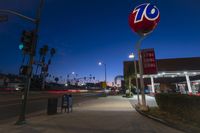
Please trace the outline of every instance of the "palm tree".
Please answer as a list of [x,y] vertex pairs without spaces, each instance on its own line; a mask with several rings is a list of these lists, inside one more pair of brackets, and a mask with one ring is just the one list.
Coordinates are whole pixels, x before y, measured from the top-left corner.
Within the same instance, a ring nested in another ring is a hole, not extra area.
[[44,56],[46,56],[46,52],[47,53],[49,49],[48,45],[44,45],[43,48],[44,52]]
[[56,51],[56,49],[55,48],[51,48],[50,53],[51,57],[50,55],[50,58],[48,62],[48,66],[49,65],[51,64],[51,60],[54,55],[55,55]]
[[48,51],[49,50],[48,45],[44,45],[43,48],[42,57],[43,55],[42,60],[43,65],[45,62],[45,57]]
[[50,53],[52,58],[54,56],[56,52],[55,48],[51,48]]
[[[39,62],[43,64],[42,65],[45,63],[45,57],[48,51],[49,50],[48,45],[44,45],[41,49],[40,47],[39,54]],[[40,64],[41,66],[41,64],[38,63],[37,66],[36,70],[36,74],[37,76],[37,72],[38,70]]]
[[59,79],[57,76],[54,80],[56,81],[56,84],[59,80]]
[[[42,58],[44,51],[43,53],[44,49],[42,48],[40,48],[39,53],[39,61],[40,63]],[[37,64],[36,73],[35,73],[37,76],[37,72],[40,64],[39,63]]]

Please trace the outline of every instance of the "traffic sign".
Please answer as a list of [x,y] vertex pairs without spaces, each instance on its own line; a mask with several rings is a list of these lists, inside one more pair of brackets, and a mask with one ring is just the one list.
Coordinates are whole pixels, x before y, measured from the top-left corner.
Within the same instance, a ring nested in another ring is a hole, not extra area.
[[107,86],[106,82],[102,82],[102,88],[106,88]]
[[3,22],[8,21],[8,15],[4,15],[0,14],[0,22]]

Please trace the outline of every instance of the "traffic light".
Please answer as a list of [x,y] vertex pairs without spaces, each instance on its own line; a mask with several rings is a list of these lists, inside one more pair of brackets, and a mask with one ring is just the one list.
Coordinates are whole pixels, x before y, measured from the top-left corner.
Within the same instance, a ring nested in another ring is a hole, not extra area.
[[23,76],[31,74],[32,68],[32,67],[27,66],[29,65],[22,65],[19,70],[19,74],[21,75],[25,75]]
[[21,66],[19,71],[20,75],[27,75],[28,73],[28,66],[24,65]]
[[36,38],[35,32],[33,31],[25,31],[25,29],[22,33],[21,42],[23,43],[19,45],[19,48],[26,54],[34,54],[35,53],[34,42]]

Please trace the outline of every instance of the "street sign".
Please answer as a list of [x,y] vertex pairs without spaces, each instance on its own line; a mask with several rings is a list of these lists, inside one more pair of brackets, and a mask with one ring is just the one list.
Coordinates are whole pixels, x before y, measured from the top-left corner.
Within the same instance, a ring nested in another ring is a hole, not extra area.
[[102,82],[102,88],[106,88],[107,86],[106,82]]
[[156,62],[154,49],[153,48],[151,49],[142,49],[141,52],[143,67],[143,73],[146,74],[157,74],[157,64]]
[[4,15],[0,14],[0,22],[3,22],[8,21],[8,15]]

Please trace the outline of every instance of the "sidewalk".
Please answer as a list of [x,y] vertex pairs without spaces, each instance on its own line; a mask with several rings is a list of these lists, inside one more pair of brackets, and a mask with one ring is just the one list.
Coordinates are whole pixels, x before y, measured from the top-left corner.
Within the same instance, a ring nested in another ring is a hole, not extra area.
[[74,112],[68,114],[63,112],[63,114],[59,113],[53,116],[49,116],[45,115],[28,119],[28,124],[20,126],[13,125],[13,123],[9,124],[0,125],[0,133],[59,133],[134,133],[169,133],[167,132],[174,133],[181,133],[181,132],[161,124],[142,116],[136,112],[130,103],[129,99],[123,98],[120,96],[109,96],[83,102],[74,108]]
[[[155,97],[147,95],[145,95],[146,100],[146,104],[150,107],[158,107],[158,106],[156,102]],[[134,98],[129,98],[130,101],[133,106],[136,104],[137,104],[138,100],[137,99],[137,95],[136,94],[132,97]],[[141,95],[139,95],[140,103],[141,101],[142,98]]]

